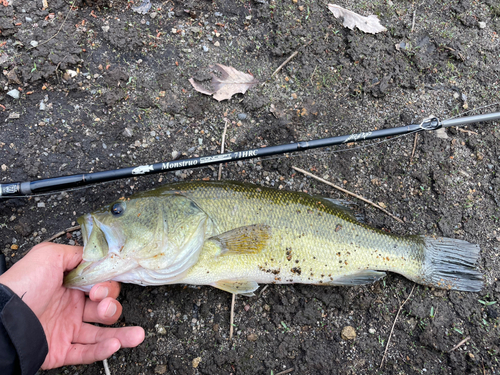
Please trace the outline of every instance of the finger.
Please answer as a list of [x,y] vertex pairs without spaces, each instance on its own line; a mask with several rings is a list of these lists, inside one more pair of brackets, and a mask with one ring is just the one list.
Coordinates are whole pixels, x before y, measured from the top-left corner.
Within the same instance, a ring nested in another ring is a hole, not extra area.
[[83,247],[79,246],[72,246],[48,242],[44,242],[37,245],[27,254],[32,256],[36,255],[41,256],[41,258],[54,264],[58,264],[65,272],[73,269],[81,262],[83,253]]
[[83,321],[88,322],[98,323],[110,325],[116,322],[120,316],[122,312],[122,307],[120,303],[111,297],[108,297],[103,300],[99,302],[93,301],[87,299],[85,304],[83,316]]
[[144,328],[135,326],[131,327],[111,328],[95,326],[91,324],[83,323],[78,333],[74,340],[75,343],[86,344],[93,344],[113,338],[119,339],[122,348],[128,348],[135,347],[144,341],[145,333]]
[[61,366],[69,365],[88,364],[108,358],[114,353],[120,349],[121,345],[119,340],[115,338],[111,338],[94,344],[86,345],[76,344],[72,344],[67,354],[64,362]]
[[100,283],[93,286],[89,293],[89,298],[93,301],[100,301],[107,297],[117,298],[120,292],[120,284],[114,281],[110,281],[106,282]]

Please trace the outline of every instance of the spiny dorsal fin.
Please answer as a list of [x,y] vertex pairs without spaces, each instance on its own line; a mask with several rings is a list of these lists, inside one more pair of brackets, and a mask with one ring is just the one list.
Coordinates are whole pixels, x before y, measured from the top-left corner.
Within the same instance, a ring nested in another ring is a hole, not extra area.
[[337,209],[342,211],[343,212],[349,217],[359,222],[364,223],[365,219],[363,215],[357,213],[351,208],[354,204],[346,200],[340,199],[336,199],[324,197],[321,197],[321,199],[326,200],[329,204],[333,206]]
[[271,230],[269,226],[261,224],[239,227],[234,229],[212,237],[209,239],[219,243],[221,247],[221,251],[220,255],[231,254],[255,254],[261,252],[265,247],[271,236]]
[[217,288],[233,294],[239,294],[244,295],[249,297],[254,296],[254,292],[259,286],[255,281],[239,280],[220,280],[210,285]]
[[371,284],[385,276],[386,276],[386,273],[372,270],[361,270],[352,274],[339,277],[333,280],[326,283],[326,284],[331,285],[358,285]]

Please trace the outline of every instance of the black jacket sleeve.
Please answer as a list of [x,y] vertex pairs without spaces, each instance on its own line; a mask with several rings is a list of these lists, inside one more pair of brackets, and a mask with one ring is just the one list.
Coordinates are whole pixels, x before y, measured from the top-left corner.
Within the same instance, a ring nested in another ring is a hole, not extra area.
[[38,319],[31,309],[13,292],[7,286],[0,284],[0,373],[7,375],[15,374],[32,375],[37,372],[45,359],[48,352],[48,346],[42,326]]

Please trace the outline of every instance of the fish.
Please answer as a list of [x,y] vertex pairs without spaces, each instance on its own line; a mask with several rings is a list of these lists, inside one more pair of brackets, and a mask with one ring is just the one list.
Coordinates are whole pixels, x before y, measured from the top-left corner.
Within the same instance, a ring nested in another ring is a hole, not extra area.
[[192,181],[168,184],[156,189],[120,199],[96,211],[78,218],[84,242],[82,262],[65,276],[64,283],[66,287],[88,291],[94,284],[110,280],[146,286],[176,284],[209,285],[234,294],[253,295],[261,283],[290,284],[298,283],[328,286],[361,285],[372,283],[383,278],[387,271],[397,273],[419,284],[444,289],[477,292],[483,288],[482,274],[475,268],[480,252],[479,246],[459,239],[415,235],[399,236],[371,227],[357,219],[349,208],[330,198],[231,181]]

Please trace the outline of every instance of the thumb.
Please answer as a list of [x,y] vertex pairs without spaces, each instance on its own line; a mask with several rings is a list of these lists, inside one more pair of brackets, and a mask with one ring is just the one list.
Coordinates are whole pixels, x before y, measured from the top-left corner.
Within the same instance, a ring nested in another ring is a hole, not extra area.
[[72,246],[47,242],[43,242],[33,248],[30,252],[32,255],[36,255],[42,259],[45,259],[53,262],[56,261],[55,264],[59,264],[63,271],[68,271],[73,269],[81,262],[83,253],[83,247],[79,246]]

